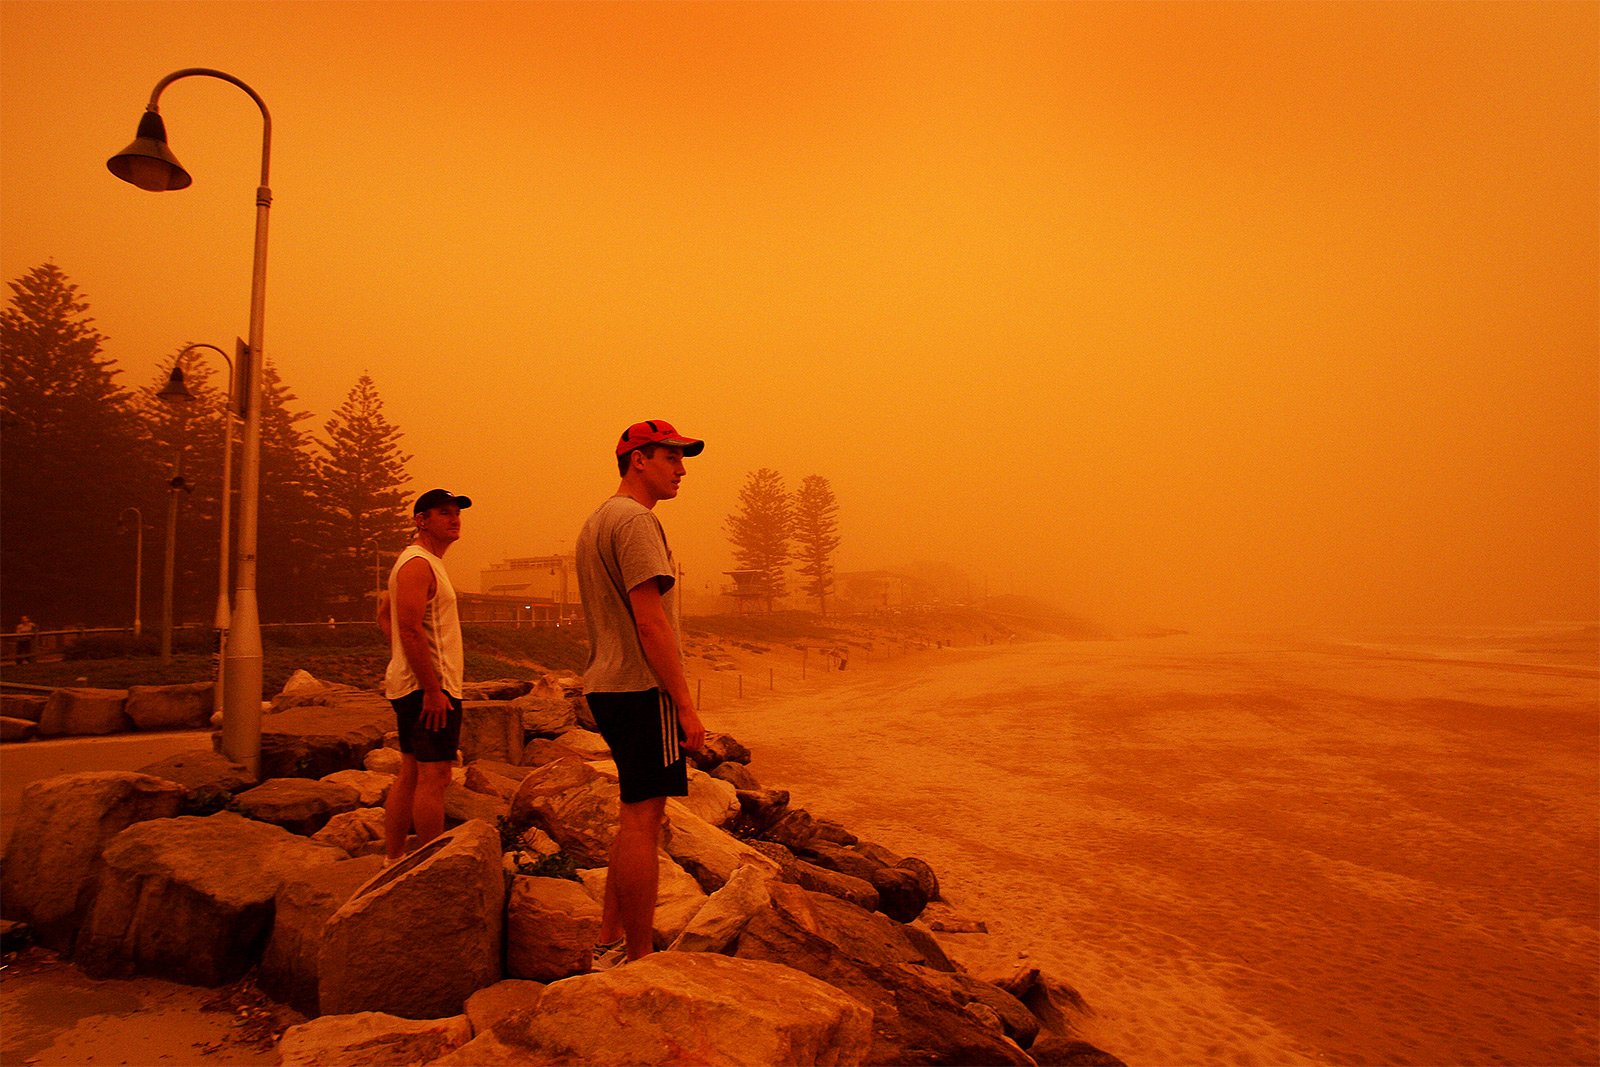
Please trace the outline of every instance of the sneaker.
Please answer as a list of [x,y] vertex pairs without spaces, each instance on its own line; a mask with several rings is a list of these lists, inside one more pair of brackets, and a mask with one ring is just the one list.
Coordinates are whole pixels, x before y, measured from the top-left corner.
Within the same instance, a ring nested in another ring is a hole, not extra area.
[[617,941],[607,944],[595,946],[591,967],[591,973],[597,973],[609,970],[627,963],[627,955],[625,938]]

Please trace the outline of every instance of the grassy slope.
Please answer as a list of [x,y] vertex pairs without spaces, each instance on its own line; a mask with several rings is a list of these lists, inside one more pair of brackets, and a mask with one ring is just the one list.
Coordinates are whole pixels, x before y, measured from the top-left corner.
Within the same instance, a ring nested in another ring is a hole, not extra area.
[[[684,619],[686,655],[727,643],[757,654],[776,646],[820,646],[870,648],[883,641],[902,647],[982,644],[1014,637],[1096,639],[1108,636],[1083,620],[1050,611],[1032,603],[996,602],[989,611],[966,607],[829,617],[800,612],[692,617]],[[137,684],[174,684],[214,677],[213,659],[207,647],[180,641],[170,664],[163,665],[155,654],[154,639],[147,634],[138,644],[128,637],[90,637],[75,649],[78,659],[6,666],[0,678],[7,682],[46,686],[81,685],[118,689]],[[375,625],[329,627],[268,628],[264,633],[264,690],[275,695],[294,671],[302,668],[320,680],[372,688],[380,685],[389,651]],[[543,670],[580,672],[587,659],[587,644],[581,628],[527,629],[470,623],[465,625],[466,673],[469,681],[526,677]]]

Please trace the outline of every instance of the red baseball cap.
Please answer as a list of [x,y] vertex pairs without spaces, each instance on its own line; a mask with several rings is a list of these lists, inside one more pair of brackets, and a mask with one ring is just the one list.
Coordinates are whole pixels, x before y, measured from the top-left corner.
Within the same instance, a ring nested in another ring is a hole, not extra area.
[[659,444],[682,448],[685,457],[694,457],[704,450],[704,441],[683,436],[669,423],[663,420],[648,420],[634,424],[623,432],[616,446],[616,455],[621,456],[644,445]]

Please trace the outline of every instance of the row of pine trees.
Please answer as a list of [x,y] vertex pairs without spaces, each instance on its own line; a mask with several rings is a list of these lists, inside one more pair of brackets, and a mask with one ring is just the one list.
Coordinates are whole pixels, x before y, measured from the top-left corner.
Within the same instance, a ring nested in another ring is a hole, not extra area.
[[[152,631],[160,606],[169,496],[179,499],[174,616],[180,622],[210,622],[217,595],[227,368],[213,352],[196,350],[182,367],[194,401],[176,404],[156,398],[173,362],[166,361],[153,382],[130,390],[117,382],[120,372],[78,289],[55,263],[45,263],[8,284],[13,296],[0,316],[0,623],[8,629],[25,613],[40,629],[129,625],[134,615],[136,527],[143,526],[142,618]],[[269,358],[263,367],[257,590],[263,623],[368,617],[379,552],[385,568],[408,534],[408,455],[401,450],[402,432],[386,420],[376,382],[364,372],[317,435]],[[239,492],[239,461],[235,453],[233,493]],[[240,419],[232,434],[236,450],[243,432]]]

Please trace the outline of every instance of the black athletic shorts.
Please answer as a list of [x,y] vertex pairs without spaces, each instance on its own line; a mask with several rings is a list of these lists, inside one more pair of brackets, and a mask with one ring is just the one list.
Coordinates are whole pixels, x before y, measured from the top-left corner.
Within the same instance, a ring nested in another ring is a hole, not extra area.
[[674,701],[658,688],[642,692],[588,693],[586,698],[600,732],[609,747],[617,765],[622,803],[633,803],[660,797],[681,797],[687,795],[687,764],[680,747],[682,736]]
[[396,715],[400,752],[412,755],[419,762],[452,762],[456,759],[462,723],[462,702],[460,698],[445,694],[450,703],[446,724],[441,728],[434,730],[422,729],[420,723],[424,691],[417,690],[391,702]]

